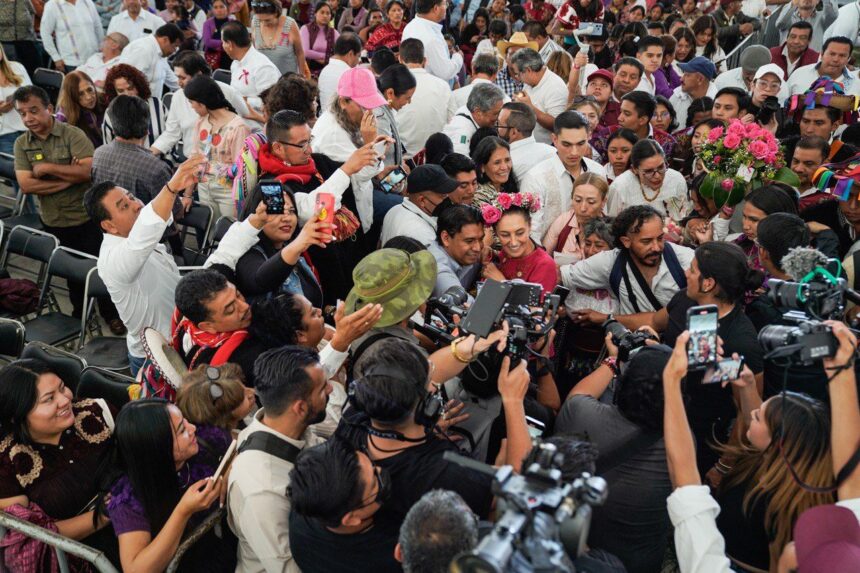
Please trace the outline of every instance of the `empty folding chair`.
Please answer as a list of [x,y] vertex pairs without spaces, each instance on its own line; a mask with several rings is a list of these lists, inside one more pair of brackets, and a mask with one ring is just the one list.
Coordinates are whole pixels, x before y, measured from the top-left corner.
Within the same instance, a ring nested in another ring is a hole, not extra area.
[[[208,205],[195,202],[182,219],[177,222],[181,230],[181,240],[184,247],[183,258],[186,264],[190,265],[201,264],[204,262],[200,260],[204,255],[208,242],[209,230],[212,222],[213,214],[212,208]],[[194,229],[197,241],[197,249],[189,247],[186,242],[188,231]]]
[[79,398],[101,398],[117,408],[121,408],[126,403],[130,401],[129,388],[137,383],[133,378],[115,372],[92,366],[88,366],[82,371],[75,395]]
[[[14,255],[32,260],[38,263],[38,268],[35,279],[35,283],[39,284],[43,281],[47,266],[53,253],[59,246],[59,240],[53,235],[44,231],[22,225],[18,225],[10,230],[0,264],[0,268],[8,268],[10,264],[10,255]],[[47,300],[48,303],[53,304],[54,300]]]
[[33,85],[41,87],[47,92],[53,105],[57,105],[57,101],[64,77],[63,73],[57,70],[46,68],[36,68],[32,79]]
[[[98,269],[94,267],[88,273],[84,289],[85,310],[81,319],[81,330],[77,354],[83,358],[89,365],[103,368],[112,371],[123,371],[128,370],[129,366],[127,342],[125,337],[102,336],[100,324],[94,318],[96,302],[98,298],[109,297],[107,289],[98,273]],[[93,332],[89,340],[85,342],[88,331],[88,324],[96,325],[97,334]]]
[[24,348],[25,340],[25,330],[23,324],[16,320],[8,318],[0,318],[0,361],[7,362],[17,359],[21,354]]

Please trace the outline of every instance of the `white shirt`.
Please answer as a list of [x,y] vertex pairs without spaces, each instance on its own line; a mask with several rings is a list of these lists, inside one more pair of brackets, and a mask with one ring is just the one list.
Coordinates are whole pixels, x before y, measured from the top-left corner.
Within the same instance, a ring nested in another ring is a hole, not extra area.
[[[531,235],[534,240],[542,242],[543,236],[549,227],[558,216],[570,209],[573,186],[573,177],[566,169],[557,153],[553,153],[551,156],[530,170],[527,176],[521,181],[521,192],[528,192],[538,195],[541,201],[541,209],[532,215]],[[605,178],[606,176],[603,166],[584,156],[581,160],[583,172],[592,172]]]
[[[809,90],[811,86],[820,76],[818,70],[819,63],[799,67],[794,71],[786,83],[786,98],[796,94],[801,94]],[[857,71],[851,71],[846,68],[838,78],[833,78],[835,81],[843,83],[846,95],[851,95],[860,96],[860,78]]]
[[318,81],[320,108],[322,112],[330,111],[331,102],[337,97],[337,89],[338,83],[341,77],[347,70],[351,69],[349,65],[342,60],[333,57],[325,67],[321,70]]
[[[4,101],[11,97],[18,88],[23,86],[32,85],[31,79],[23,65],[18,62],[9,60],[8,63],[12,72],[21,78],[21,86],[16,86],[10,82],[8,85],[0,87],[0,100]],[[22,132],[27,130],[13,104],[13,107],[7,112],[0,114],[0,135],[4,135],[15,132]]]
[[248,104],[259,111],[262,107],[262,101],[259,94],[276,83],[282,74],[270,59],[251,46],[241,60],[234,60],[231,64],[231,86],[242,96],[248,99]]
[[532,135],[528,137],[514,142],[510,144],[510,152],[513,170],[518,182],[522,183],[525,177],[532,169],[545,160],[556,154],[557,150],[553,146],[537,142]]
[[436,241],[437,218],[428,215],[412,202],[410,198],[406,197],[403,202],[390,209],[385,216],[381,231],[380,242],[383,246],[390,239],[397,236],[408,236],[415,239],[427,246]]
[[[679,126],[685,126],[687,122],[688,110],[694,98],[689,94],[683,90],[683,86],[677,86],[674,90],[669,100],[676,112],[677,121]],[[718,90],[714,83],[710,81],[706,96],[712,99],[715,97]]]
[[413,38],[419,39],[423,43],[425,56],[427,62],[425,67],[433,75],[447,82],[453,79],[463,66],[463,55],[457,51],[453,55],[449,54],[448,46],[442,34],[442,25],[418,15],[405,26],[402,36],[402,40]]
[[[715,64],[718,73],[726,72],[726,61],[727,57],[723,49],[718,45],[716,50],[710,59]],[[696,46],[696,56],[704,56],[705,46]]]
[[154,34],[157,29],[165,24],[164,20],[158,16],[143,9],[142,8],[136,20],[129,15],[127,9],[113,16],[108,27],[107,33],[119,32],[128,38],[130,43],[146,35]]
[[720,511],[720,506],[711,495],[708,486],[690,485],[677,488],[667,499],[667,507],[670,519],[674,528],[674,539],[680,571],[687,573],[728,573],[732,571],[730,561],[725,554],[725,542],[716,525],[716,519]]
[[470,156],[470,143],[472,135],[477,131],[478,127],[473,117],[465,106],[458,109],[455,114],[445,126],[442,131],[448,136],[453,145],[454,152]]
[[[192,108],[185,95],[183,90],[177,90],[173,94],[170,108],[162,132],[152,145],[164,154],[168,153],[181,139],[183,156],[188,157],[192,154],[198,138],[198,133],[196,127],[200,117]],[[221,82],[216,82],[226,98],[235,109],[237,114],[243,117],[249,113],[244,101],[232,87]]]
[[[289,542],[289,528],[290,498],[286,493],[293,464],[288,461],[259,450],[248,450],[238,455],[232,465],[228,480],[228,524],[239,539],[237,573],[255,573],[274,572],[299,573],[300,569],[294,561]],[[262,431],[269,433],[300,449],[308,448],[321,444],[324,440],[313,432],[311,428],[306,429],[300,440],[292,439],[263,424],[264,409],[255,414],[253,422],[239,434],[238,443],[243,444],[251,433]]]
[[828,38],[835,36],[843,36],[848,38],[856,44],[857,39],[860,32],[860,2],[855,1],[840,7],[838,16],[834,22],[825,30],[823,37]]
[[450,98],[452,93],[448,84],[423,68],[410,68],[412,73],[416,80],[416,89],[409,104],[397,111],[396,120],[401,140],[407,151],[408,156],[414,155],[422,149],[430,135],[442,131],[449,119],[448,111]]
[[99,51],[99,47],[104,35],[99,15],[91,0],[76,0],[75,5],[63,0],[50,0],[45,4],[41,22],[41,36],[45,49],[54,61],[62,61],[68,66],[80,66],[93,54]]
[[[568,91],[566,82],[549,69],[544,68],[544,75],[536,86],[524,85],[524,91],[529,97],[534,106],[539,110],[553,117],[557,116],[566,109],[568,100]],[[533,135],[536,141],[551,144],[551,131],[536,123]]]
[[634,91],[643,91],[653,96],[656,94],[656,89],[654,80],[649,80],[646,73],[643,73],[639,83]]
[[[345,162],[357,148],[346,131],[338,123],[334,114],[330,112],[324,112],[318,119],[314,126],[311,136],[311,142],[314,152],[321,153],[338,162]],[[363,230],[367,233],[373,222],[373,189],[372,178],[383,170],[384,165],[381,160],[375,165],[368,166],[350,177],[352,187],[356,202],[357,214],[362,224]]]
[[111,67],[120,62],[121,54],[115,57],[105,61],[101,52],[97,52],[91,56],[85,63],[77,68],[77,71],[85,72],[95,83],[104,82],[108,71]]
[[[170,341],[171,335],[171,320],[175,304],[174,296],[176,287],[180,279],[180,273],[173,258],[160,242],[166,228],[172,221],[172,216],[166,221],[157,216],[150,203],[142,209],[127,238],[105,234],[100,250],[97,265],[98,271],[128,331],[127,342],[130,355],[140,358],[146,356],[139,337],[144,328],[153,327]],[[220,263],[234,269],[236,263],[258,240],[258,231],[248,221],[232,225],[214,253],[204,263],[205,267]]]
[[145,35],[127,45],[120,57],[120,62],[133,66],[143,73],[150,85],[151,93],[157,97],[163,92],[164,74],[159,64],[164,57],[160,46],[154,35]]
[[[742,73],[743,71],[741,67],[737,67],[719,74],[712,83],[718,91],[726,87],[735,87],[743,90],[749,93],[750,89],[745,83]],[[686,124],[680,123],[681,127]]]
[[[451,117],[462,107],[466,106],[470,94],[475,85],[486,83],[496,85],[495,83],[489,80],[481,78],[473,78],[470,83],[463,87],[457,89],[452,92],[448,105],[448,116]],[[502,100],[506,103],[511,101],[509,97],[505,94]]]
[[636,205],[649,204],[664,216],[679,221],[689,213],[690,203],[687,197],[687,185],[682,174],[671,168],[666,171],[659,194],[651,201],[647,201],[644,194],[651,198],[656,192],[649,188],[644,193],[638,177],[632,170],[628,170],[617,177],[610,186],[607,197],[606,214],[611,217],[615,217],[622,211],[628,207]]
[[[560,269],[563,284],[566,288],[587,290],[604,289],[610,292],[612,297],[616,298],[610,287],[610,273],[620,252],[617,248],[610,251],[605,251],[571,265],[563,265]],[[636,310],[632,303],[624,280],[620,281],[618,301],[619,314],[630,314],[655,310],[637,282],[630,272],[630,284],[640,309]],[[661,259],[661,264],[650,286],[655,297],[664,307],[679,290],[679,289],[664,259]],[[687,247],[672,244],[667,242],[666,246],[674,251],[683,270],[689,268],[695,252]]]

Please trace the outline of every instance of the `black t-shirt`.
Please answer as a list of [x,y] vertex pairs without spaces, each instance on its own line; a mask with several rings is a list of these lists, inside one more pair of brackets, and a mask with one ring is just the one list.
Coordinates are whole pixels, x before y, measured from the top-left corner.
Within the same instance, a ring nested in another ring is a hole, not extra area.
[[726,554],[739,561],[763,570],[768,570],[770,561],[769,545],[772,540],[768,535],[765,526],[765,519],[766,497],[758,496],[755,501],[746,509],[743,502],[747,489],[745,484],[739,484],[720,492],[717,497],[721,507],[716,523],[725,540],[726,546]]
[[[390,498],[379,513],[393,516],[399,524],[413,505],[426,493],[434,489],[442,489],[457,492],[479,517],[488,518],[493,496],[491,489],[492,478],[442,459],[445,451],[460,452],[454,444],[431,434],[425,442],[407,447],[399,453],[385,459],[374,461],[375,465],[386,468],[390,475],[392,487]],[[367,446],[367,434],[362,425],[367,419],[365,415],[354,410],[346,413],[337,431],[340,436],[347,438],[357,449]]]
[[[721,421],[725,425],[737,415],[730,384],[723,388],[721,384],[702,384],[703,371],[693,371],[687,377],[685,389],[690,399],[687,410],[693,432],[699,435],[710,434],[710,430],[716,422]],[[740,306],[736,306],[731,312],[718,320],[718,336],[722,339],[724,356],[729,357],[734,353],[744,356],[745,362],[752,372],[757,374],[763,370],[763,353],[757,338],[757,331]],[[673,348],[677,338],[686,328],[686,314],[688,309],[697,304],[682,291],[674,296],[667,306],[669,324],[663,335],[663,342]]]
[[397,573],[402,572],[402,567],[394,557],[394,549],[397,543],[400,522],[375,514],[373,526],[365,532],[349,535],[333,533],[316,520],[303,517],[292,511],[289,518],[289,538],[293,557],[303,573],[333,573],[354,572]]

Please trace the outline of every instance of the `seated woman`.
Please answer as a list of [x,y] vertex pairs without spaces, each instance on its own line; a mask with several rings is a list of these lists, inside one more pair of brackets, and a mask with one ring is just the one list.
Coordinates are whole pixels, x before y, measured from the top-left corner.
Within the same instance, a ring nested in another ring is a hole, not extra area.
[[608,162],[604,165],[607,175],[607,181],[611,184],[621,175],[630,169],[630,160],[633,147],[638,142],[638,136],[631,130],[624,128],[620,128],[612,133],[607,140],[607,150]]
[[[0,494],[0,509],[35,524],[104,551],[114,563],[118,565],[118,551],[115,539],[110,529],[104,529],[109,522],[102,508],[94,502],[99,490],[100,469],[109,461],[113,418],[105,403],[92,400],[74,400],[72,392],[47,364],[39,360],[23,359],[12,362],[0,370]],[[13,545],[14,532],[4,540],[5,565],[15,571],[50,571],[53,553],[46,548],[36,562],[25,560],[33,556],[32,539],[23,538]]]
[[105,107],[101,102],[94,83],[88,75],[81,71],[74,71],[67,74],[63,80],[57,104],[56,119],[61,122],[81,128],[95,147],[103,145],[102,124],[105,118]]
[[[178,407],[162,399],[143,399],[127,403],[117,416],[116,435],[116,458],[120,477],[113,483],[107,507],[119,544],[122,569],[126,571],[163,571],[174,557],[187,526],[196,527],[204,516],[201,512],[217,507],[218,498],[226,492],[226,481],[223,476],[216,482],[211,479],[215,468],[197,460],[199,449],[195,426],[185,419]],[[183,560],[183,570],[212,571],[233,571],[236,563],[236,541],[227,528],[221,528],[222,533],[232,536],[233,543],[218,539],[212,530],[190,547]]]
[[[334,45],[340,33],[330,25],[333,18],[333,12],[329,4],[321,0],[314,6],[312,20],[300,28],[300,35],[305,59],[313,77],[318,77],[321,70],[327,65],[334,50]],[[290,16],[296,19],[291,8]]]
[[254,389],[244,386],[244,376],[239,366],[229,362],[219,366],[201,365],[183,374],[183,382],[176,395],[176,405],[188,421],[197,427],[196,437],[200,448],[197,460],[215,468],[238,432],[238,426],[251,412],[257,409]]
[[580,232],[588,221],[602,216],[609,187],[604,178],[592,172],[583,172],[573,182],[571,209],[559,216],[550,226],[543,238],[542,243],[547,252],[552,254],[558,264],[570,264],[583,258],[582,241],[583,237]]
[[[283,186],[283,215],[270,215],[259,236],[260,241],[240,258],[236,266],[236,286],[249,302],[261,297],[275,296],[281,293],[303,294],[316,306],[321,307],[323,303],[323,292],[306,251],[312,245],[324,248],[331,239],[331,231],[328,224],[315,217],[310,218],[301,229],[293,192]],[[245,205],[242,219],[255,212],[263,198],[258,188]]]
[[[130,95],[139,97],[149,103],[150,116],[148,142],[149,146],[153,144],[163,130],[167,112],[159,98],[152,94],[147,80],[143,73],[128,64],[117,64],[108,71],[105,79],[104,92],[104,104],[106,108],[117,95]],[[108,143],[114,139],[113,130],[109,118],[105,117],[103,125],[103,133],[104,143]]]
[[387,21],[369,33],[365,47],[368,52],[372,53],[382,47],[395,51],[399,50],[402,35],[405,24],[404,20],[405,6],[401,0],[390,0],[385,6]]
[[542,285],[544,294],[551,292],[558,283],[556,266],[551,256],[530,238],[531,228],[531,214],[541,208],[539,199],[529,193],[521,193],[513,194],[501,193],[492,204],[484,204],[481,209],[485,223],[491,226],[501,245],[501,251],[494,254],[493,260],[484,265],[483,278],[501,281],[515,279]]

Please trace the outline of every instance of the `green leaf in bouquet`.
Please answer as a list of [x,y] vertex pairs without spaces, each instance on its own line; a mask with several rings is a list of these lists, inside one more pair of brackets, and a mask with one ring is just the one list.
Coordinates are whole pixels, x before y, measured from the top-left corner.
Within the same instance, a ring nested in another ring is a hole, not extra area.
[[777,170],[771,181],[784,183],[795,187],[799,187],[801,182],[796,174],[792,170],[784,166]]

